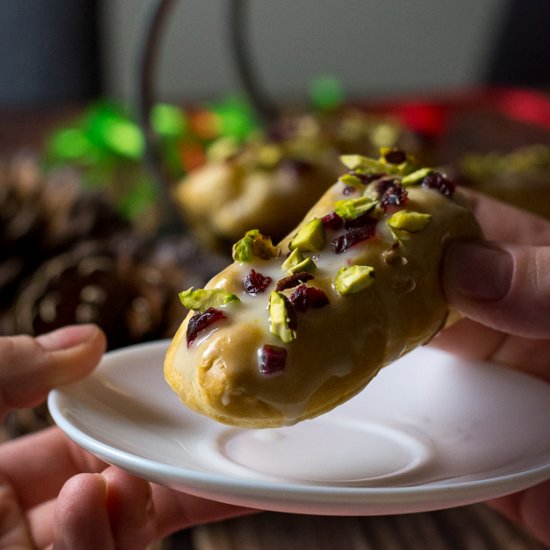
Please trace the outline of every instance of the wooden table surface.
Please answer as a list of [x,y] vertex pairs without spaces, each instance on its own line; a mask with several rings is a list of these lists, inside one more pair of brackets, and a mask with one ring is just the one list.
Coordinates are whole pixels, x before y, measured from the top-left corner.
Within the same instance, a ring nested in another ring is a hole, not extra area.
[[280,550],[285,549],[312,550],[541,550],[545,548],[518,527],[484,504],[479,504],[434,512],[392,516],[354,517],[340,517],[308,516],[267,512],[194,528],[179,533],[163,543],[162,550]]

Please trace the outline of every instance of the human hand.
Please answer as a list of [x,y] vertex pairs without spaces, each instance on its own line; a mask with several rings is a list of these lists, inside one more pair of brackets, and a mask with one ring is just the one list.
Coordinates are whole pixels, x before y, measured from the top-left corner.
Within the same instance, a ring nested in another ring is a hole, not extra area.
[[[178,493],[134,477],[97,459],[68,440],[58,428],[51,428],[34,434],[5,443],[0,446],[0,548],[50,548],[55,543],[55,549],[140,549],[176,530],[192,525],[245,513],[242,509]],[[27,336],[0,337],[0,413],[2,417],[12,408],[35,406],[44,400],[50,389],[76,380],[91,372],[99,361],[105,349],[105,337],[99,329],[91,325],[70,327],[33,339]]]
[[[524,371],[550,382],[550,222],[492,199],[469,193],[470,200],[487,238],[495,243],[489,246],[473,244],[458,244],[449,249],[443,266],[443,282],[449,301],[465,318],[448,328],[431,343],[436,346],[466,358],[489,360]],[[547,520],[550,507],[550,482],[546,482],[527,490],[491,501],[491,505],[513,520],[519,523],[545,544],[550,545],[550,525]]]

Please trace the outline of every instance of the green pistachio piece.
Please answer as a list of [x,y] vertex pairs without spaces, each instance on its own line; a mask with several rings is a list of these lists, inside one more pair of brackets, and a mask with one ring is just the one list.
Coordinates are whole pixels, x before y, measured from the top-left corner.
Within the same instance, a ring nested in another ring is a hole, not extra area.
[[417,184],[427,176],[433,172],[433,168],[421,168],[410,173],[406,175],[402,178],[401,183],[404,186],[411,186]]
[[349,170],[367,174],[389,173],[391,171],[396,172],[396,165],[388,165],[382,161],[359,155],[340,155],[340,160]]
[[285,271],[290,274],[306,271],[310,273],[314,271],[317,267],[315,263],[312,258],[304,256],[299,249],[294,249],[288,257],[283,263],[281,267]]
[[279,252],[278,248],[272,244],[271,238],[263,235],[256,229],[247,232],[243,238],[233,245],[232,256],[235,261],[246,262],[250,262],[255,258],[266,259],[270,259],[277,256]]
[[298,249],[303,252],[309,251],[312,252],[320,250],[324,247],[326,240],[324,226],[321,219],[318,218],[314,218],[301,227],[295,236],[294,236],[289,245],[290,250]]
[[290,274],[302,272],[306,272],[310,273],[314,272],[317,268],[316,264],[311,257],[307,257],[297,264],[288,269],[288,273]]
[[377,199],[373,198],[370,196],[364,196],[357,198],[337,201],[334,210],[341,218],[348,220],[352,220],[374,209],[377,204]]
[[431,221],[431,215],[423,213],[407,210],[402,210],[393,214],[387,221],[390,228],[394,230],[402,230],[411,233],[415,233],[424,229]]
[[358,177],[351,174],[345,174],[341,176],[340,175],[339,181],[343,183],[344,185],[352,187],[356,189],[362,190],[365,187],[361,180]]
[[293,268],[300,263],[304,261],[305,257],[299,249],[294,249],[282,264],[281,268],[285,271],[289,271]]
[[370,266],[356,265],[351,266],[345,266],[339,269],[333,282],[335,290],[341,295],[352,294],[360,292],[372,284],[375,274],[374,268]]
[[179,293],[178,295],[183,306],[189,309],[197,311],[204,311],[211,307],[219,307],[235,301],[240,301],[238,297],[234,294],[221,289],[195,289],[192,287]]
[[287,307],[287,300],[283,293],[272,291],[270,295],[269,308],[269,326],[270,332],[278,337],[285,343],[289,343],[296,339],[296,331],[290,327],[291,321]]
[[378,160],[360,155],[342,155],[340,158],[341,162],[350,170],[355,172],[372,175],[377,174],[404,175],[411,173],[415,170],[415,165],[414,160],[410,155],[406,155],[406,160],[399,164],[395,164],[386,160],[385,156],[392,152],[393,148],[384,147],[380,149],[381,156]]

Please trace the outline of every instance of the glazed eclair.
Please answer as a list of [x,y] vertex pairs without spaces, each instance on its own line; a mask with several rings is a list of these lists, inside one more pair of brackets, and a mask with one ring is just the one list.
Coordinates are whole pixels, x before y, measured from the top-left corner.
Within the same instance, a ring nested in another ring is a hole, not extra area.
[[184,290],[179,298],[190,311],[174,337],[165,359],[164,371],[167,382],[187,406],[222,423],[249,428],[279,427],[323,414],[360,392],[381,369],[412,349],[429,341],[448,321],[449,309],[439,280],[440,263],[445,249],[454,240],[477,240],[482,234],[474,217],[445,175],[430,168],[416,168],[408,155],[397,149],[382,149],[379,160],[350,154],[341,158],[348,170],[313,206],[299,226],[276,246],[257,230],[248,231],[233,247],[233,263],[209,281],[205,288]]

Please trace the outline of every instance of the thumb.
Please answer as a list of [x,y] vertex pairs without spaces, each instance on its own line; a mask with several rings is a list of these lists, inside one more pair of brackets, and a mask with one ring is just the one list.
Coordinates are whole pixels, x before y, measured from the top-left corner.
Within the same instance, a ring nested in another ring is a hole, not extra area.
[[457,243],[449,248],[444,260],[443,269],[443,283],[449,302],[465,316],[485,325],[506,333],[529,338],[550,338],[550,246],[525,246],[521,245]]

